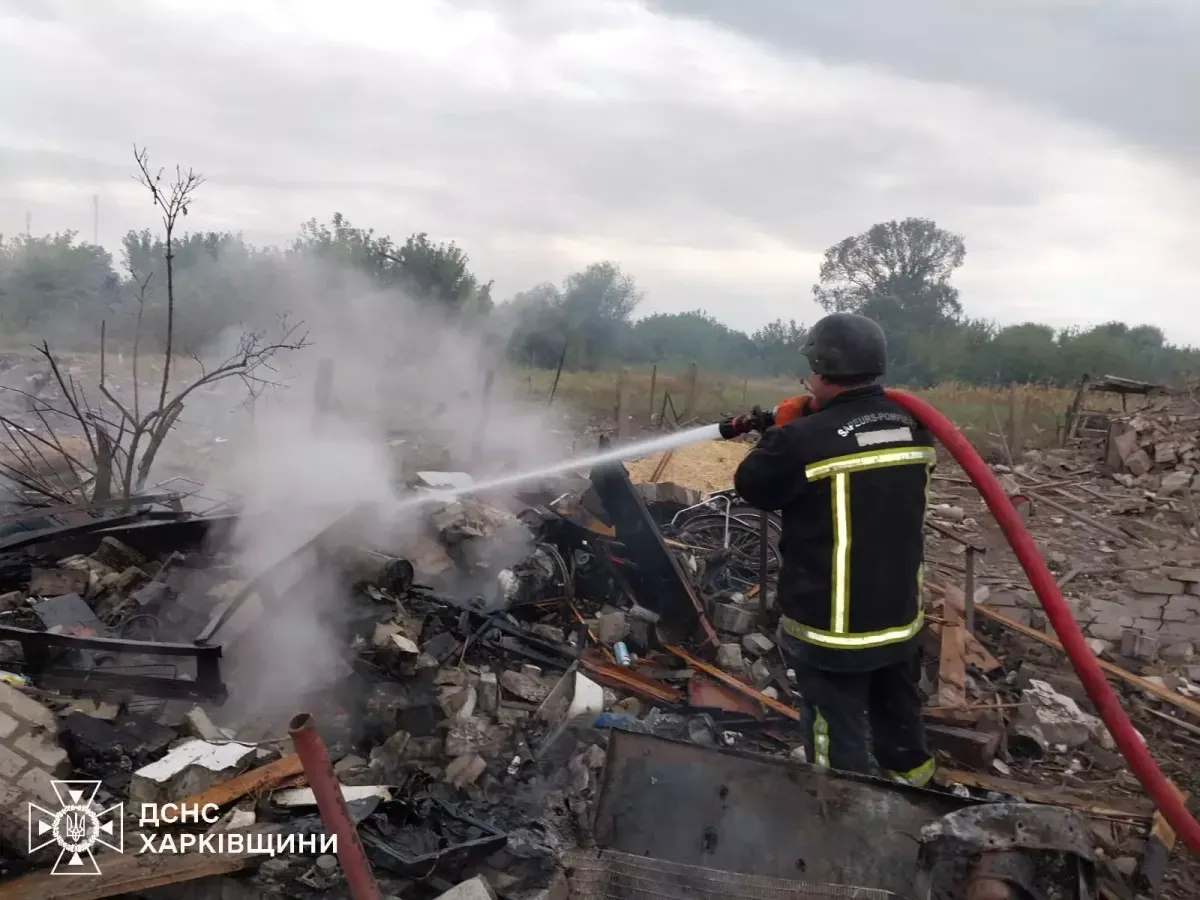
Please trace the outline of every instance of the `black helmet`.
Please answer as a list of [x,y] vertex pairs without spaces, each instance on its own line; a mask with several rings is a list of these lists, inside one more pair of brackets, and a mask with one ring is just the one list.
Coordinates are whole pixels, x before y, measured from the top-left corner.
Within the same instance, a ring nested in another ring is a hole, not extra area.
[[886,339],[882,328],[873,320],[861,315],[846,313],[834,313],[824,317],[812,326],[801,352],[815,374],[839,379],[861,377],[865,379],[883,376],[886,366]]

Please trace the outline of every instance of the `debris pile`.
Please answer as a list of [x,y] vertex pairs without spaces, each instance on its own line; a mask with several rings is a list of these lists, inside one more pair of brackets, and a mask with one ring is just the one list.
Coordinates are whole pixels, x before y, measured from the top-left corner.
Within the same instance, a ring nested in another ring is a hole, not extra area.
[[1123,476],[1122,481],[1129,486],[1140,486],[1166,495],[1177,494],[1191,484],[1193,476],[1200,467],[1200,409],[1190,397],[1162,397],[1133,413],[1111,417],[1107,442],[1107,461],[1113,471]]
[[[55,780],[97,780],[96,811],[120,805],[124,842],[176,848],[214,834],[291,834],[323,839],[336,828],[321,800],[323,782],[295,754],[286,724],[257,715],[240,667],[248,648],[287,639],[272,632],[289,591],[276,575],[302,562],[339,575],[346,597],[320,619],[341,663],[320,687],[295,700],[314,716],[348,815],[383,895],[530,899],[563,896],[582,847],[592,867],[631,865],[605,829],[605,798],[636,771],[613,761],[618,742],[673,740],[671,758],[767,759],[774,767],[801,765],[805,735],[795,677],[776,643],[777,524],[769,517],[766,559],[760,556],[762,519],[727,490],[704,497],[675,484],[634,485],[620,466],[511,497],[427,503],[416,526],[366,546],[345,539],[364,532],[340,519],[266,572],[242,573],[218,547],[236,517],[155,513],[62,527],[0,542],[0,787],[13,811],[30,802],[53,813],[61,807]],[[1039,618],[1037,607],[960,475],[938,472],[931,512],[924,673],[929,733],[947,794],[932,794],[902,852],[911,853],[922,823],[963,808],[1005,807],[1005,797],[1062,808],[1088,822],[1089,861],[1116,897],[1147,874],[1142,854],[1154,816]],[[1177,498],[1159,498],[1104,477],[1065,456],[1043,455],[999,472],[1012,489],[1032,498],[1030,523],[1067,588],[1078,614],[1114,679],[1125,686],[1146,740],[1183,751],[1198,741],[1200,709],[1200,631],[1200,553]],[[186,883],[201,896],[311,897],[346,890],[348,862],[328,852],[168,854],[153,873],[145,855],[119,854],[102,835],[93,848],[97,898]],[[0,817],[4,875],[25,890],[47,889],[58,850],[51,842],[32,850],[23,812]],[[213,821],[142,821],[143,804],[214,810]],[[425,472],[416,488],[443,487],[466,475]],[[1183,792],[1197,788],[1184,764],[1172,773]],[[894,792],[893,786],[848,781],[846,790]],[[1108,512],[1083,513],[1080,493]]]

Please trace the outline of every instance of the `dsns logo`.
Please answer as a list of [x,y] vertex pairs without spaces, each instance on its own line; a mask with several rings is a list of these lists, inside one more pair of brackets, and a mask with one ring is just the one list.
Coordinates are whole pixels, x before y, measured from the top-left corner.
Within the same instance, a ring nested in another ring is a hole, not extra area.
[[100,875],[100,869],[93,852],[96,847],[105,848],[119,853],[123,851],[123,803],[99,810],[94,802],[101,781],[55,781],[51,784],[59,804],[57,810],[47,809],[33,803],[28,804],[28,849],[31,854],[55,843],[61,851],[50,873],[68,875]]

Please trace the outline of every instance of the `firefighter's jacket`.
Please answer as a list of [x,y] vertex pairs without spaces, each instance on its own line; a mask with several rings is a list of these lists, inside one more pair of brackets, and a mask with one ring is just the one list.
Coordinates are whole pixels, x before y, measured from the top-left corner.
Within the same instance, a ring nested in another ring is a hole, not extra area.
[[778,592],[782,630],[796,639],[787,644],[807,664],[827,670],[864,671],[897,662],[913,652],[923,621],[921,594],[924,554],[923,528],[931,474],[936,458],[931,434],[875,385],[843,392],[814,413],[779,427],[769,428],[736,470],[734,482],[737,491],[751,506],[782,513],[781,568]]

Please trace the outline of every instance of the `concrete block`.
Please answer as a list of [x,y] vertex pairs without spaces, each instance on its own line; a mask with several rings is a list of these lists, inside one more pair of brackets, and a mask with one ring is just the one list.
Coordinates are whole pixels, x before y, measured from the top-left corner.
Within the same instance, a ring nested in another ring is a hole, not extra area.
[[31,763],[25,757],[4,745],[0,744],[0,781],[15,781],[20,774]]
[[496,895],[486,880],[481,876],[477,876],[461,883],[440,895],[436,900],[497,900]]
[[34,567],[31,571],[30,594],[41,597],[54,597],[69,594],[85,595],[89,584],[89,573],[85,570],[67,568],[43,569]]
[[25,772],[17,781],[17,786],[28,796],[37,801],[52,805],[51,808],[59,803],[57,795],[53,788],[51,775],[44,770],[34,767]]
[[716,655],[717,666],[728,672],[740,672],[744,667],[741,645],[729,643],[720,645]]
[[1092,622],[1110,622],[1115,623],[1120,617],[1128,615],[1124,605],[1114,601],[1102,599],[1094,599],[1087,603],[1093,617]]
[[65,777],[72,770],[66,750],[57,745],[56,733],[52,735],[44,732],[35,734],[31,732],[20,736],[10,745],[15,749],[35,762],[44,769]]
[[596,630],[597,639],[601,644],[609,645],[625,639],[629,633],[629,626],[624,612],[616,609],[605,609],[598,615]]
[[1156,595],[1169,595],[1185,593],[1184,583],[1167,578],[1149,578],[1141,577],[1129,580],[1129,588],[1137,594]]
[[1143,595],[1126,601],[1124,605],[1126,613],[1137,618],[1161,618],[1161,612],[1171,597],[1167,595]]
[[1157,657],[1159,647],[1157,639],[1135,631],[1127,631],[1122,635],[1121,646],[1121,654],[1130,658],[1148,662],[1154,661]]
[[511,728],[499,725],[493,726],[477,716],[469,720],[457,720],[452,723],[447,733],[445,743],[445,751],[447,755],[455,757],[464,756],[472,754],[489,755],[499,752],[511,735]]
[[1160,630],[1158,637],[1175,641],[1189,641],[1200,642],[1200,621],[1190,621],[1186,622],[1166,622]]
[[507,691],[525,702],[538,704],[544,701],[552,689],[552,685],[547,684],[544,678],[527,675],[521,672],[509,670],[502,673],[499,677],[499,683]]
[[0,712],[0,740],[8,739],[17,729],[19,725],[18,721],[6,713]]
[[185,717],[185,724],[187,732],[198,739],[209,741],[220,741],[225,739],[225,735],[217,728],[202,708],[197,706],[190,710]]
[[1187,622],[1200,618],[1200,597],[1184,596],[1171,597],[1169,602],[1162,608],[1161,617],[1164,622]]
[[774,649],[775,645],[773,641],[764,635],[757,633],[746,634],[742,639],[742,646],[745,651],[756,657],[765,655]]
[[452,760],[446,767],[444,777],[447,782],[458,788],[475,783],[486,770],[486,761],[477,754],[469,754]]
[[751,667],[751,677],[756,687],[761,690],[771,682],[772,678],[772,672],[770,667],[764,659],[757,659]]
[[47,729],[53,729],[55,725],[55,716],[49,709],[10,685],[0,682],[0,710],[28,723]]
[[499,682],[494,672],[484,672],[480,674],[477,690],[477,708],[482,712],[489,714],[494,714],[499,704]]
[[1162,573],[1173,580],[1189,583],[1200,583],[1200,569],[1194,568],[1188,568],[1173,566],[1163,566],[1161,569]]
[[1122,635],[1125,630],[1123,626],[1115,622],[1094,622],[1086,628],[1086,634],[1092,639],[1096,639],[1105,642],[1115,642],[1120,640]]
[[1195,655],[1195,646],[1193,642],[1189,641],[1182,641],[1170,645],[1163,648],[1160,652],[1160,657],[1167,661],[1175,663],[1191,663]]

